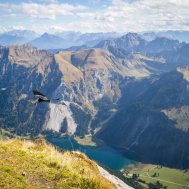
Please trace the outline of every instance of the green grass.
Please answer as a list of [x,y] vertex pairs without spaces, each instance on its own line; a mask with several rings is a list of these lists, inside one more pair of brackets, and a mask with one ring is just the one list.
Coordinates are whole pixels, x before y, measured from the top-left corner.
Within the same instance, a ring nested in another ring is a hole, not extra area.
[[17,139],[15,140],[0,141],[0,189],[8,189],[12,188],[19,189],[43,189],[47,188],[52,189],[106,189],[113,189],[114,185],[102,177],[99,172],[96,163],[90,160],[84,155],[78,152],[61,152],[57,151],[53,146],[48,145],[42,140],[34,142],[28,141],[21,141]]
[[[124,170],[124,175],[127,177],[131,177],[132,174],[136,174],[139,175],[139,179],[140,179],[146,182],[146,184],[144,185],[147,189],[147,183],[155,183],[158,181],[168,188],[169,189],[180,189],[189,188],[186,186],[189,186],[189,170],[182,170],[169,168],[156,165],[144,164],[138,164],[137,166],[131,169]],[[156,174],[155,178],[154,175],[154,174]]]

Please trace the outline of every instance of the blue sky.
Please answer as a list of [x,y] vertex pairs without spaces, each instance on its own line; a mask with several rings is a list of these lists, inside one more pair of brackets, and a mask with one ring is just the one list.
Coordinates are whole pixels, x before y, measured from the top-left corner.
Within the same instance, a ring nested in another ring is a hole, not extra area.
[[0,32],[16,29],[29,29],[34,30],[39,33],[48,32],[55,33],[53,32],[69,31],[71,30],[85,32],[128,32],[130,31],[135,32],[148,31],[171,30],[189,30],[189,0],[115,0],[25,0],[0,0]]

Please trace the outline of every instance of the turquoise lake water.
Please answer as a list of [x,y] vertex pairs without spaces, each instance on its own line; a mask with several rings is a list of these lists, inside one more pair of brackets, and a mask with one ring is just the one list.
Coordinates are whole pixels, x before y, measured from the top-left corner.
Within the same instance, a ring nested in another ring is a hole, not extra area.
[[120,170],[125,167],[132,166],[135,162],[122,155],[121,153],[107,146],[97,147],[88,146],[84,146],[79,144],[72,138],[66,137],[60,138],[48,137],[47,140],[54,145],[64,150],[78,150],[86,154],[90,159],[94,160],[99,163],[107,167],[112,170],[116,171]]

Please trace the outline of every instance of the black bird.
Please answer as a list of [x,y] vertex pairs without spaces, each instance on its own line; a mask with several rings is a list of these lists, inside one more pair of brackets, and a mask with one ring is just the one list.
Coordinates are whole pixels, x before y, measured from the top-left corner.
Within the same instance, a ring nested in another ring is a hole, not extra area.
[[40,103],[43,102],[50,102],[50,100],[48,99],[40,98],[39,97],[37,101]]
[[[50,100],[42,93],[36,90],[33,90],[33,94],[38,98],[31,102],[34,103],[40,103],[45,102],[49,103],[52,102],[56,103],[59,102],[60,98]],[[62,104],[66,106],[67,105],[63,102],[60,102],[60,104]]]
[[38,91],[34,90],[33,89],[33,94],[38,98],[32,102],[34,103],[39,102],[37,103],[48,102],[49,104],[50,101],[45,95]]

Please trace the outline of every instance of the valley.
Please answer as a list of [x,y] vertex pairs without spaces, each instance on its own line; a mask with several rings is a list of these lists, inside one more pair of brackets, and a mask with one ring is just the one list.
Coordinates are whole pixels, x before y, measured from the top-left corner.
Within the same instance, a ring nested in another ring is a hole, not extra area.
[[139,164],[135,164],[135,167],[123,169],[122,172],[124,176],[128,178],[137,176],[136,177],[135,179],[145,187],[147,188],[150,184],[152,188],[153,186],[153,184],[157,186],[158,184],[163,186],[161,188],[181,189],[188,188],[189,184],[189,179],[188,181],[189,174],[187,169],[185,170],[181,170],[170,168],[164,167],[159,165],[155,165],[138,163]]

